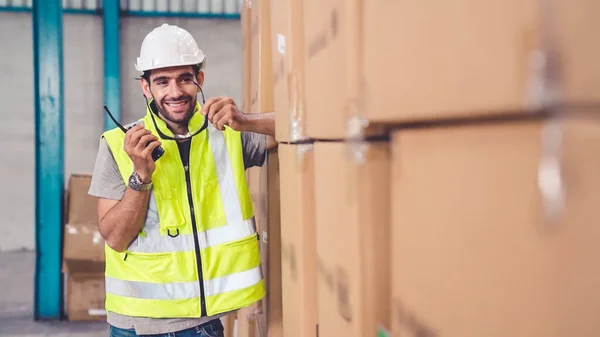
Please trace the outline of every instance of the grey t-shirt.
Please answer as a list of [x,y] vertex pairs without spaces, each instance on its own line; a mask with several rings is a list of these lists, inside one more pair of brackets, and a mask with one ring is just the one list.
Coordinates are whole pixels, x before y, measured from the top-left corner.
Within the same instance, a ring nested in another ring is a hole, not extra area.
[[[91,184],[88,193],[93,196],[115,200],[121,200],[127,188],[122,178],[115,160],[106,141],[102,138],[97,156],[92,176]],[[125,329],[135,329],[136,333],[144,335],[151,334],[163,334],[187,329],[207,322],[213,319],[224,316],[224,314],[210,317],[173,319],[173,318],[164,319],[131,317],[111,312],[107,312],[107,322],[115,327]],[[243,160],[246,169],[255,166],[262,166],[265,160],[266,154],[266,136],[261,134],[242,132],[241,135],[243,151]]]

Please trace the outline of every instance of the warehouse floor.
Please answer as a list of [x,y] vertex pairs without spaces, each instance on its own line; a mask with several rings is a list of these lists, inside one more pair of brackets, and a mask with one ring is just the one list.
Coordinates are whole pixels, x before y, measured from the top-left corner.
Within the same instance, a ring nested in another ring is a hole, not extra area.
[[63,321],[49,322],[34,322],[32,318],[33,306],[33,285],[35,262],[34,252],[26,252],[0,252],[0,336],[36,337],[41,336],[72,337],[108,337],[108,327],[106,323],[83,323]]

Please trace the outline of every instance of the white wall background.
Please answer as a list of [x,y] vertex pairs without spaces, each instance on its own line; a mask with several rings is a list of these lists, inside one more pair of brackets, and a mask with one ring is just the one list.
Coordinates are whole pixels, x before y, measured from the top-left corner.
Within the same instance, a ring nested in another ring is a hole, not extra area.
[[[0,12],[0,128],[1,159],[0,168],[0,251],[5,251],[34,248],[34,171],[34,103],[32,22],[30,14]],[[103,60],[102,17],[87,15],[65,15],[63,20],[64,46],[65,149],[65,184],[71,173],[88,173],[92,171],[100,134],[103,130]],[[165,22],[178,25],[190,31],[207,56],[207,65],[204,91],[207,99],[212,96],[229,95],[239,102],[241,95],[241,44],[240,23],[236,20],[220,20],[126,17],[121,20],[121,102],[122,120],[127,123],[144,115],[144,103],[138,82],[133,79],[139,74],[132,68],[144,36],[153,28]]]

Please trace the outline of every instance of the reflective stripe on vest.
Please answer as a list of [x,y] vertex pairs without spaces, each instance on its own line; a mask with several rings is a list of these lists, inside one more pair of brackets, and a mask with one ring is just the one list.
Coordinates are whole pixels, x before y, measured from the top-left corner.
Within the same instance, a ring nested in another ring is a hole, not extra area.
[[[176,317],[200,317],[200,283],[196,272],[195,241],[197,237],[202,263],[202,282],[208,316],[247,306],[263,297],[265,293],[251,202],[246,186],[239,134],[231,130],[223,132],[211,125],[198,137],[206,137],[204,143],[192,142],[189,159],[195,163],[189,169],[192,180],[195,214],[213,214],[214,208],[202,209],[208,205],[217,205],[218,212],[214,217],[196,216],[196,219],[219,220],[211,225],[200,222],[197,227],[197,236],[192,235],[190,213],[184,209],[181,220],[179,213],[169,213],[174,205],[188,206],[188,199],[183,200],[186,187],[183,178],[183,169],[173,156],[178,150],[174,141],[165,141],[162,146],[172,156],[157,163],[157,171],[153,178],[157,190],[153,189],[151,193],[149,212],[144,229],[127,249],[125,254],[118,253],[107,247],[106,310],[130,316],[163,318]],[[132,169],[132,163],[122,149],[123,136],[119,129],[104,133],[125,183]],[[199,190],[200,177],[218,183],[218,189]],[[212,161],[199,161],[201,154],[207,155],[211,152],[215,167],[207,172],[203,163]],[[146,127],[156,135],[148,110],[144,123]],[[190,123],[206,118],[197,112]],[[228,145],[232,146],[236,157],[230,157]],[[156,119],[161,128],[167,128],[163,121]],[[219,225],[224,215],[225,225]],[[243,209],[250,211],[245,218]],[[182,230],[173,233],[173,228]],[[125,258],[131,252],[131,258]]]
[[[146,299],[187,299],[200,297],[199,283],[195,281],[191,282],[168,283],[166,284],[129,281],[106,277],[105,282],[106,293],[127,297]],[[210,296],[217,295],[222,293],[246,288],[261,282],[261,273],[260,266],[246,271],[222,277],[204,281],[205,296]]]

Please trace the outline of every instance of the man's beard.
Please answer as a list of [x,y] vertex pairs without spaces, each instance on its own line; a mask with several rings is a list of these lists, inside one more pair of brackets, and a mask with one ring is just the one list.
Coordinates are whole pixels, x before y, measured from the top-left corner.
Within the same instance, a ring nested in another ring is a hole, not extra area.
[[[182,118],[177,118],[170,113],[161,108],[165,104],[163,99],[160,105],[156,104],[156,108],[158,113],[164,118],[168,121],[180,125],[187,125],[189,121],[192,117],[195,111],[196,107],[196,99],[189,96],[185,97],[179,97],[174,101],[184,99],[190,101],[190,106],[183,116]],[[155,101],[156,102],[156,98]]]

